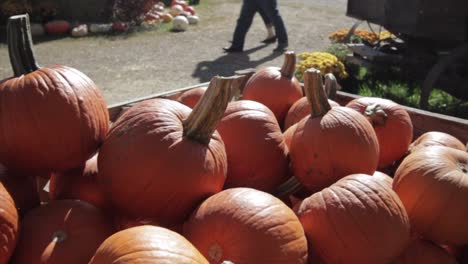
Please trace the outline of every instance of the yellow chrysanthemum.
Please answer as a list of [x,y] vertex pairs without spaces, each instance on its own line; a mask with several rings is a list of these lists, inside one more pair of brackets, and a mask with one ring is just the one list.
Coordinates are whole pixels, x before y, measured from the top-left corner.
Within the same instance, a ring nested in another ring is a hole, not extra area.
[[298,54],[299,62],[296,66],[296,77],[303,81],[303,75],[306,70],[313,67],[321,71],[323,74],[332,73],[341,78],[347,78],[348,74],[345,69],[344,65],[337,57],[332,54],[325,52],[305,52]]

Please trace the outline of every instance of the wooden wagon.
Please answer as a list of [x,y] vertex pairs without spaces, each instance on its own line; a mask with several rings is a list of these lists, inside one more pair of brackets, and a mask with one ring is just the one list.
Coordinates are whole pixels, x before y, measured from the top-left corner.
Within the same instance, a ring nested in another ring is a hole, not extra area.
[[[465,0],[429,1],[407,0],[348,0],[347,16],[379,25],[398,36],[398,41],[385,41],[375,46],[371,47],[364,45],[349,45],[354,54],[350,57],[350,61],[355,63],[372,65],[397,66],[402,68],[416,79],[423,80],[422,85],[420,103],[421,108],[427,109],[429,96],[433,87],[437,87],[460,99],[468,100],[468,6]],[[359,22],[352,27],[351,33],[357,26]]]

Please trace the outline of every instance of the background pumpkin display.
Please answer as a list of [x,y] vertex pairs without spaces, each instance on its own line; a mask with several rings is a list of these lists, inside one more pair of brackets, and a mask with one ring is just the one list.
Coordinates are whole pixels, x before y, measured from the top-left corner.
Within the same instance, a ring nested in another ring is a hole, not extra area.
[[248,187],[257,189],[262,191],[271,192],[279,185],[287,179],[289,175],[289,165],[288,152],[284,142],[283,135],[276,119],[270,109],[258,102],[247,100],[242,100],[229,103],[223,117],[217,126],[217,130],[220,134],[225,144],[228,166],[227,177],[224,188],[241,187]]
[[127,229],[116,233],[109,237],[99,246],[89,264],[99,264],[118,263],[122,264],[145,263],[167,263],[190,264],[207,264],[209,263],[191,243],[182,236],[174,232],[164,228],[153,226],[140,226]]
[[306,233],[309,244],[314,252],[320,256],[327,263],[389,263],[397,258],[403,251],[409,241],[410,233],[410,226],[408,216],[402,203],[394,191],[375,177],[363,174],[356,174],[345,177],[329,187],[322,190],[305,199],[297,209],[297,213]]
[[296,59],[295,53],[291,51],[284,53],[284,62],[282,68],[272,67],[268,67],[260,70],[250,77],[244,88],[243,92],[242,99],[256,101],[261,103],[268,107],[274,114],[279,124],[282,125],[289,109],[293,104],[303,96],[303,93],[300,84],[294,75]]
[[27,263],[34,263],[63,264],[61,263],[78,264],[87,263],[91,258],[98,247],[113,231],[112,226],[110,222],[99,209],[85,202],[69,200],[63,200],[59,201],[54,201],[30,211],[21,221],[21,233],[16,250],[11,262],[16,264]]
[[311,106],[311,113],[310,117],[302,119],[294,130],[290,143],[290,154],[293,171],[298,180],[311,192],[319,191],[335,182],[341,178],[353,173],[360,173],[373,174],[378,165],[379,147],[376,135],[371,125],[364,117],[354,110],[344,107],[330,107],[323,89],[321,76],[319,70],[311,69],[304,72],[304,89]]
[[184,221],[197,204],[209,196],[222,190],[226,178],[227,166],[226,154],[223,141],[215,129],[224,112],[230,98],[232,78],[214,77],[202,100],[193,110],[177,102],[166,99],[154,99],[137,104],[125,112],[114,124],[100,151],[98,159],[98,182],[114,208],[120,213],[131,218],[136,217],[150,218],[164,226],[175,225]]
[[379,157],[379,168],[385,168],[401,158],[407,153],[409,145],[411,144],[413,136],[413,126],[409,115],[405,109],[398,104],[386,99],[371,97],[363,97],[350,102],[345,106],[357,111],[366,117],[372,125],[376,133],[378,139],[380,152]]
[[196,209],[191,217],[184,225],[184,236],[195,245],[210,263],[220,263],[227,260],[237,263],[307,263],[307,242],[301,225],[295,213],[278,199],[269,194],[250,188],[231,188],[214,195],[207,199]]
[[395,173],[393,188],[401,199],[408,213],[413,229],[425,238],[440,244],[453,245],[459,246],[468,244],[468,226],[466,222],[468,211],[466,204],[468,197],[468,153],[459,150],[441,146],[431,146],[414,152],[405,158]]
[[21,15],[10,18],[8,25],[8,39],[10,58],[15,76],[0,82],[0,103],[3,109],[0,113],[0,127],[5,132],[0,135],[0,161],[11,170],[27,173],[33,173],[55,171],[63,171],[78,167],[96,151],[107,133],[109,116],[104,100],[97,86],[87,76],[75,69],[65,66],[39,67],[34,57],[29,26],[29,19],[27,15]]

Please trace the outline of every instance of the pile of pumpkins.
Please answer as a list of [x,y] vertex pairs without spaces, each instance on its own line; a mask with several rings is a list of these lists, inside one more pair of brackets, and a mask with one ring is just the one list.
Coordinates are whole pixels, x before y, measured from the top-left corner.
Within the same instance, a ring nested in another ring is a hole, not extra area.
[[[88,263],[97,264],[120,263],[454,263],[466,261],[468,238],[468,155],[466,146],[450,135],[431,131],[413,141],[411,119],[403,107],[391,101],[378,98],[360,98],[341,106],[327,98],[327,90],[332,98],[337,84],[332,75],[327,75],[323,86],[321,73],[315,69],[306,70],[303,89],[294,76],[296,56],[293,52],[286,52],[283,66],[260,69],[245,83],[241,77],[213,77],[208,87],[190,90],[171,98],[156,98],[134,104],[110,124],[108,110],[98,87],[82,72],[66,66],[39,67],[35,59],[26,15],[9,19],[8,42],[14,76],[0,81],[0,147],[0,162],[5,166],[1,172],[0,197],[1,248],[0,263]],[[36,178],[49,181],[49,197],[38,198]],[[233,91],[242,90],[241,100],[232,101]]]
[[149,25],[159,22],[167,23],[172,22],[172,31],[186,31],[190,25],[198,24],[199,18],[195,11],[194,7],[189,5],[186,1],[173,0],[167,11],[163,2],[159,2],[153,6],[145,16],[145,23]]

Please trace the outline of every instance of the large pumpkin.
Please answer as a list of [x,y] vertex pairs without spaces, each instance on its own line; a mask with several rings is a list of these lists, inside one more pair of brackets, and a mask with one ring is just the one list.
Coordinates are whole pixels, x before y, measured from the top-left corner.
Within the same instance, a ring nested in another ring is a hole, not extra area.
[[229,103],[222,119],[219,123],[217,129],[225,143],[228,165],[227,180],[226,178],[225,188],[238,187],[249,187],[268,192],[272,191],[280,184],[287,179],[289,172],[289,162],[287,150],[281,130],[272,112],[265,106],[257,102],[246,100],[242,100]]
[[294,174],[298,179],[308,190],[313,192],[318,191],[332,184],[341,178],[354,173],[363,173],[372,175],[377,168],[379,155],[379,147],[376,135],[371,125],[361,114],[347,107],[337,107],[331,108],[323,89],[320,71],[313,69],[308,69],[304,75],[304,88],[311,107],[311,115],[301,120],[294,129],[290,144],[290,155]]
[[220,263],[224,261],[230,261],[234,263],[286,263],[290,264],[307,262],[307,243],[302,226],[293,211],[278,199],[271,195],[251,188],[231,188],[223,191],[210,197],[199,206],[184,226],[184,236],[195,245],[210,263]]
[[184,92],[177,98],[177,101],[191,108],[194,108],[195,106],[203,96],[206,91],[207,87],[199,87],[197,88],[191,89]]
[[296,57],[294,52],[290,51],[285,53],[285,58],[284,63],[281,69],[277,67],[268,67],[260,70],[251,77],[246,84],[243,91],[242,99],[260,102],[272,110],[279,124],[282,125],[289,109],[293,104],[303,96],[302,89],[298,81],[294,76]]
[[100,245],[89,264],[105,264],[116,263],[123,264],[146,263],[162,263],[193,264],[207,264],[209,263],[189,241],[179,234],[164,228],[153,226],[145,225],[124,230],[114,234],[108,238]]
[[34,58],[30,33],[28,29],[29,25],[28,15],[12,16],[8,23],[8,42],[11,61],[15,76],[4,80],[0,82],[0,104],[3,108],[0,112],[0,128],[4,131],[0,135],[0,161],[13,171],[20,171],[30,173],[53,171],[63,171],[78,167],[94,154],[104,139],[108,129],[108,112],[103,98],[98,88],[87,76],[75,69],[65,66],[39,67]]
[[11,196],[5,188],[1,182],[0,184],[0,223],[1,227],[0,234],[1,239],[0,240],[0,264],[5,264],[10,263],[9,260],[14,250],[17,243],[18,237],[18,213],[14,202]]
[[40,200],[39,195],[37,189],[36,179],[34,177],[26,175],[17,175],[9,171],[8,171],[6,167],[0,164],[0,181],[11,196],[17,208],[19,216],[21,217],[30,210],[40,205]]
[[326,263],[389,263],[401,254],[409,241],[410,235],[410,227],[409,220],[402,203],[395,192],[390,188],[371,175],[355,174],[343,178],[331,186],[320,191],[305,199],[300,205],[297,212],[313,251],[319,255]]
[[59,201],[54,201],[30,211],[21,221],[21,234],[11,264],[26,264],[36,263],[59,264],[65,263],[70,264],[79,264],[88,263],[96,250],[103,241],[113,233],[111,224],[107,218],[95,207],[87,203],[75,200],[63,200]]
[[456,245],[468,244],[468,226],[467,222],[468,208],[466,201],[468,201],[468,153],[447,147],[439,146],[430,146],[422,150],[414,152],[405,158],[395,173],[393,188],[398,194],[406,208],[412,225],[412,229],[426,238],[439,244]]
[[390,100],[380,98],[368,97],[362,97],[351,101],[345,106],[357,111],[366,117],[372,125],[376,133],[379,143],[380,149],[379,168],[385,168],[401,158],[407,153],[409,145],[411,144],[413,136],[413,127],[410,116],[404,108],[404,107]]
[[97,160],[97,154],[79,168],[62,173],[53,173],[50,178],[49,189],[49,195],[51,200],[64,199],[76,199],[84,201],[102,209],[108,208],[108,203],[104,195],[97,182],[98,173]]
[[193,110],[175,101],[166,99],[154,99],[137,104],[125,112],[114,124],[99,153],[98,162],[98,182],[114,207],[118,212],[131,218],[148,218],[164,226],[180,224],[203,199],[222,190],[226,178],[227,162],[224,144],[219,134],[215,130],[217,123],[221,118],[230,99],[230,87],[233,78],[214,77],[202,100]]
[[420,264],[456,264],[458,263],[454,256],[451,255],[445,250],[439,246],[429,241],[426,241],[422,239],[413,239],[404,251],[402,255],[394,262],[391,264]]
[[444,146],[460,150],[465,151],[465,147],[463,143],[455,137],[449,134],[442,132],[434,131],[430,131],[425,133],[420,136],[411,144],[409,148],[410,152],[413,152],[425,147],[432,146]]

